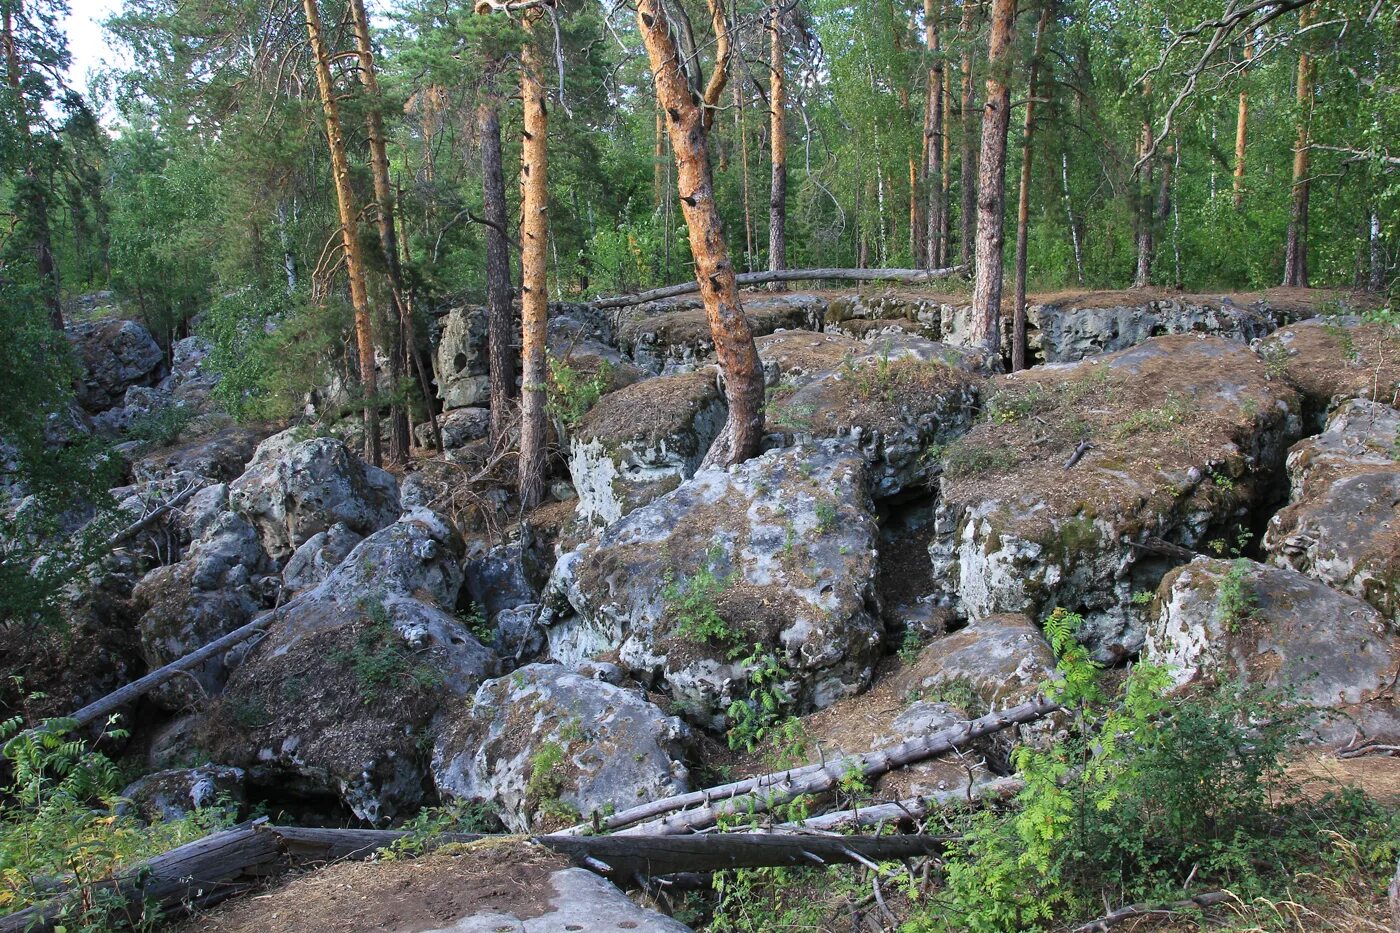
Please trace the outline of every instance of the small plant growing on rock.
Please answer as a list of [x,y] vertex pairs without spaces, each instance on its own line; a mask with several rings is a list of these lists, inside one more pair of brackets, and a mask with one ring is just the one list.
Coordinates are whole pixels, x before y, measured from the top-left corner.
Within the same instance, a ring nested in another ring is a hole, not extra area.
[[611,384],[612,364],[604,360],[596,372],[589,376],[583,375],[566,360],[550,354],[548,360],[550,374],[547,389],[547,409],[551,415],[567,426],[573,426],[595,405]]
[[822,501],[817,504],[815,511],[817,522],[817,532],[824,535],[834,528],[837,520],[837,510],[835,504],[829,501]]
[[371,704],[379,695],[379,691],[395,682],[407,682],[420,688],[431,688],[440,683],[440,677],[431,667],[415,664],[404,648],[403,640],[395,629],[387,610],[379,599],[367,599],[360,604],[370,620],[357,634],[353,645],[336,649],[330,656],[335,663],[350,667],[361,686],[361,694],[364,704]]
[[781,686],[791,676],[775,655],[757,648],[741,663],[747,668],[751,688],[747,699],[733,701],[726,712],[732,724],[726,733],[730,749],[752,751],[774,732],[774,727],[781,723],[783,711],[793,699]]
[[715,601],[728,585],[728,577],[720,578],[713,572],[712,563],[719,558],[712,550],[706,565],[684,582],[676,580],[672,571],[667,570],[663,577],[664,584],[662,592],[666,615],[675,622],[677,636],[698,643],[714,643],[732,647],[740,635],[719,612]]
[[1258,596],[1249,580],[1250,563],[1242,558],[1233,562],[1230,569],[1221,580],[1218,587],[1218,609],[1221,621],[1230,633],[1236,633],[1257,616],[1258,610]]

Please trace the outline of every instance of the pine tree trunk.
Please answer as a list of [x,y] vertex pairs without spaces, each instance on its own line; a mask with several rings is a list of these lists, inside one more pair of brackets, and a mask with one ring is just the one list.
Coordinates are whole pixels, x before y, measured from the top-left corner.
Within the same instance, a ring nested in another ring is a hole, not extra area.
[[[1136,264],[1133,288],[1147,287],[1151,281],[1151,271],[1155,250],[1153,208],[1154,164],[1149,161],[1145,167],[1139,180],[1136,201]],[[1145,119],[1141,125],[1138,153],[1140,159],[1148,153],[1152,141],[1150,120]]]
[[1385,280],[1385,266],[1381,235],[1381,226],[1377,210],[1373,207],[1369,215],[1369,265],[1368,290],[1374,294],[1379,294],[1384,290]]
[[689,230],[696,275],[720,365],[724,373],[729,412],[726,427],[705,458],[707,464],[727,465],[743,461],[759,453],[762,438],[764,393],[762,372],[752,334],[740,303],[734,271],[724,239],[721,219],[716,203],[701,106],[697,102],[682,71],[677,47],[658,0],[640,0],[637,18],[655,78],[657,95],[666,113],[672,148],[676,155],[681,206]]
[[653,212],[659,214],[661,210],[665,176],[664,169],[664,127],[662,110],[659,101],[655,109],[653,163]]
[[[1309,215],[1310,127],[1313,93],[1313,65],[1310,55],[1305,51],[1299,55],[1296,98],[1298,111],[1297,136],[1294,151],[1291,204],[1285,251],[1285,266],[1283,286],[1309,287],[1307,259],[1307,232]],[[1315,15],[1315,7],[1309,6],[1303,9],[1299,22],[1300,29],[1310,25]]]
[[976,126],[974,110],[972,41],[973,35],[973,19],[977,6],[976,0],[963,0],[963,9],[959,32],[962,44],[960,116],[961,138],[960,173],[961,201],[960,264],[967,268],[971,266],[976,227],[977,195],[976,183],[978,175],[976,160]]
[[[769,223],[769,271],[786,269],[786,254],[785,233],[787,173],[785,118],[786,94],[784,68],[784,50],[780,18],[775,12],[771,21],[770,44],[770,130],[771,176]],[[769,286],[770,291],[781,291],[786,287],[778,282]]]
[[934,264],[935,268],[943,268],[949,265],[951,233],[951,206],[950,202],[951,186],[952,133],[948,131],[948,123],[952,110],[952,75],[945,66],[942,83],[943,117],[942,150],[942,170],[939,200],[940,204],[939,253]]
[[48,200],[39,176],[32,147],[27,110],[22,90],[22,77],[13,23],[14,14],[22,10],[22,0],[10,0],[3,6],[3,17],[0,21],[0,40],[4,47],[7,81],[15,97],[16,135],[25,148],[27,158],[22,182],[17,186],[17,194],[24,205],[43,297],[52,328],[61,334],[64,328],[60,286],[52,248]]
[[352,302],[360,376],[364,398],[362,413],[365,436],[365,457],[376,466],[381,465],[379,421],[374,399],[377,394],[374,346],[363,260],[358,235],[359,208],[350,178],[350,170],[342,133],[336,93],[330,68],[330,55],[324,39],[316,0],[303,0],[309,40],[315,64],[339,213],[346,268]]
[[980,337],[979,343],[992,359],[1000,358],[1000,312],[1003,277],[1005,170],[1010,111],[1010,95],[1006,77],[1011,51],[1011,41],[1016,11],[1016,0],[994,0],[991,15],[986,88],[979,167],[978,206],[972,332]]
[[924,0],[925,33],[926,47],[930,60],[928,79],[924,144],[925,150],[924,170],[927,201],[923,263],[926,268],[940,268],[943,254],[942,238],[944,227],[945,193],[942,181],[944,173],[943,157],[944,135],[944,69],[941,57],[940,11],[935,12],[933,0]]
[[[382,108],[368,20],[363,0],[350,0],[350,12],[356,39],[359,78],[369,100],[366,121],[376,208],[376,225],[389,279],[393,314],[387,316],[387,333],[392,335],[387,348],[391,389],[395,399],[399,399],[406,371],[407,331],[411,330],[411,322],[406,308],[394,220],[394,198],[390,180]],[[410,456],[411,438],[405,401],[395,401],[390,409],[388,461],[397,464],[405,463]]]
[[[1233,173],[1233,204],[1236,211],[1244,210],[1244,189],[1246,165],[1248,109],[1248,91],[1243,89],[1239,93],[1235,148],[1235,163]],[[1252,45],[1247,38],[1244,50],[1244,56],[1247,61],[1253,58]]]
[[547,176],[548,168],[547,130],[548,126],[545,93],[540,77],[543,64],[533,44],[527,42],[522,55],[522,94],[524,121],[521,176],[522,194],[521,252],[522,280],[522,391],[519,476],[519,494],[524,511],[541,504],[545,493],[546,462],[547,320],[548,316],[547,261],[549,233]]
[[1037,29],[1029,68],[1027,98],[1024,114],[1018,199],[1014,296],[1014,315],[1012,345],[1012,372],[1026,367],[1026,297],[1029,197],[1033,150],[1034,114],[1044,39],[1053,13],[1054,0],[1043,0],[1043,6]]
[[486,265],[488,300],[488,337],[490,400],[490,436],[493,449],[499,449],[508,432],[515,389],[515,357],[511,275],[506,232],[508,223],[498,107],[494,100],[481,103],[478,109],[478,122],[481,145],[480,157],[483,176],[483,209],[486,222]]

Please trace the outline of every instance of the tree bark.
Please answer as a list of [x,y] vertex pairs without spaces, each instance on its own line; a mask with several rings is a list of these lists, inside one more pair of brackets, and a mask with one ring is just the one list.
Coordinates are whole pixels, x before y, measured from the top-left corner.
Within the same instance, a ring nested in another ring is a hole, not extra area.
[[[404,290],[394,219],[394,197],[390,179],[381,98],[364,0],[350,0],[350,12],[356,39],[359,78],[369,102],[366,118],[371,170],[376,207],[376,224],[389,282],[394,315],[387,317],[388,332],[394,336],[386,342],[391,388],[397,400],[405,374],[411,321],[404,303]],[[411,442],[405,401],[394,401],[389,414],[389,462],[401,464],[409,459]]]
[[745,231],[745,271],[752,271],[754,262],[755,248],[755,236],[752,210],[748,136],[746,123],[744,119],[744,101],[742,89],[742,81],[736,79],[731,83],[735,113],[736,130],[739,136],[741,165],[741,185]]
[[362,412],[365,435],[365,457],[376,466],[381,465],[379,421],[375,400],[377,393],[374,346],[363,260],[358,237],[359,206],[350,179],[350,170],[342,133],[336,93],[330,68],[331,57],[325,42],[316,0],[302,0],[307,22],[308,38],[314,58],[339,213],[347,276],[350,289],[362,390],[365,396]]
[[705,88],[703,99],[704,109],[704,127],[707,134],[712,130],[720,99],[729,79],[730,63],[732,52],[732,43],[728,20],[723,0],[707,0],[707,7],[711,17],[712,27],[715,33],[715,64]]
[[1012,372],[1026,368],[1026,297],[1029,196],[1033,150],[1034,114],[1044,38],[1053,14],[1054,0],[1042,0],[1043,6],[1038,24],[1029,68],[1027,98],[1023,120],[1021,163],[1018,198],[1017,227],[1015,260],[1014,311],[1012,346]]
[[940,8],[936,13],[933,0],[924,0],[925,33],[926,49],[930,57],[926,100],[924,180],[927,203],[925,222],[923,267],[931,269],[938,268],[943,258],[942,234],[944,230],[945,192],[942,182],[944,171],[943,161],[944,131],[944,70],[941,54]]
[[[940,181],[940,203],[942,207],[938,234],[939,252],[932,266],[941,268],[948,265],[950,260],[951,216],[950,194],[951,190],[952,135],[948,129],[948,123],[952,110],[952,73],[945,65],[942,84],[943,117],[942,150],[942,172]],[[944,0],[943,8],[946,12],[947,0]]]
[[1373,207],[1369,214],[1368,238],[1369,242],[1369,263],[1368,290],[1374,294],[1379,294],[1384,290],[1385,282],[1385,261],[1381,235],[1381,227],[1377,209]]
[[[1233,203],[1235,210],[1242,211],[1244,204],[1244,189],[1246,166],[1248,109],[1248,91],[1242,87],[1239,94],[1235,146],[1235,163],[1233,171]],[[1253,45],[1247,37],[1244,49],[1244,57],[1246,61],[1253,59]]]
[[1007,78],[1017,0],[993,0],[988,58],[989,68],[982,126],[982,140],[979,161],[978,211],[972,329],[991,359],[1000,358],[1000,310],[1003,279],[1005,164],[1010,112],[1009,88]]
[[[770,129],[771,181],[769,207],[769,271],[779,271],[786,268],[786,245],[785,238],[787,170],[785,119],[786,94],[784,69],[785,59],[780,15],[774,11],[770,25]],[[776,283],[769,285],[772,291],[782,291],[782,285]]]
[[480,157],[483,176],[483,209],[486,226],[486,265],[488,300],[488,337],[490,404],[490,436],[493,449],[499,449],[509,430],[516,378],[511,273],[506,232],[508,223],[503,166],[499,109],[494,100],[482,102],[478,109],[478,122],[481,141]]
[[[1133,287],[1141,289],[1151,283],[1151,269],[1155,252],[1155,237],[1153,211],[1153,185],[1155,176],[1153,163],[1149,161],[1145,166],[1138,184],[1135,215],[1136,219],[1136,264]],[[1141,127],[1138,153],[1140,159],[1146,157],[1152,145],[1151,119],[1144,119]]]
[[[738,287],[776,282],[833,280],[897,282],[909,284],[925,283],[950,277],[963,271],[960,266],[940,269],[855,269],[827,268],[784,270],[777,272],[764,271],[738,274],[735,281]],[[689,282],[645,291],[635,294],[597,299],[590,303],[595,309],[608,309],[626,307],[700,292],[701,288],[698,282]]]
[[[1285,250],[1284,286],[1308,287],[1307,245],[1310,186],[1308,177],[1310,169],[1310,124],[1313,94],[1313,62],[1308,52],[1302,51],[1299,56],[1297,73],[1296,100],[1298,111],[1297,135],[1294,150],[1291,205]],[[1301,12],[1299,22],[1300,29],[1309,26],[1315,16],[1315,6],[1307,6]]]
[[968,269],[972,267],[977,205],[976,127],[974,122],[973,67],[972,43],[975,11],[978,5],[977,0],[962,0],[962,16],[959,28],[959,36],[962,43],[960,117],[961,141],[960,170],[961,205],[960,216],[960,264]]
[[705,458],[705,462],[726,465],[741,462],[759,453],[764,425],[764,390],[762,372],[752,334],[739,299],[734,269],[729,257],[715,195],[704,126],[703,109],[692,93],[682,66],[676,44],[658,0],[640,0],[637,17],[655,81],[657,95],[667,116],[671,145],[676,157],[680,200],[689,231],[696,276],[719,361],[725,376],[725,392],[729,407],[727,425]]
[[[543,65],[533,43],[528,41],[523,51],[521,85],[524,116],[524,136],[521,172],[522,197],[521,252],[522,282],[522,395],[520,440],[519,489],[522,509],[529,510],[542,503],[545,490],[546,459],[547,323],[548,314],[547,253],[549,240],[547,114],[544,88],[540,76]],[[539,18],[538,10],[526,15],[530,26]]]
[[0,41],[4,48],[7,81],[15,98],[16,132],[25,148],[26,158],[23,180],[20,186],[27,211],[33,251],[43,297],[52,328],[61,334],[65,328],[61,302],[61,290],[52,248],[48,200],[39,176],[32,145],[27,108],[22,89],[22,75],[14,29],[13,15],[23,9],[22,0],[12,0],[3,6],[3,16],[0,20]]

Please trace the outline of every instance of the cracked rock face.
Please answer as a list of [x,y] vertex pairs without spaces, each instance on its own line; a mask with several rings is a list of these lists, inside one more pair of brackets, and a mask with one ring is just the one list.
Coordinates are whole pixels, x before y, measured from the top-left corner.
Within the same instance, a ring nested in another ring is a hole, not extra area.
[[359,534],[369,534],[393,522],[400,515],[398,485],[392,474],[364,463],[335,438],[318,438],[283,448],[279,434],[261,444],[249,470],[229,485],[230,506],[254,524],[270,557],[282,561],[314,535],[340,522]]
[[1147,658],[1165,665],[1178,685],[1242,679],[1251,684],[1284,690],[1292,699],[1324,711],[1314,726],[1324,742],[1348,741],[1359,727],[1367,737],[1393,740],[1400,732],[1400,720],[1388,691],[1400,672],[1400,650],[1388,632],[1385,620],[1369,605],[1296,572],[1241,559],[1233,562],[1200,558],[1168,575],[1160,585],[1146,641]]
[[124,789],[121,794],[140,817],[151,823],[168,820],[177,820],[197,810],[216,808],[236,811],[245,803],[244,770],[210,763],[196,768],[164,770],[144,776]]
[[533,664],[482,684],[467,707],[445,711],[438,726],[431,771],[440,796],[494,803],[505,826],[518,833],[559,828],[612,806],[618,810],[690,790],[689,773],[682,762],[688,730],[678,718],[664,714],[638,690],[619,687],[554,664]]
[[1032,370],[993,380],[986,416],[970,433],[939,451],[942,474],[934,540],[930,546],[935,580],[945,602],[973,621],[1000,613],[1023,613],[1037,619],[1059,606],[1085,615],[1081,637],[1099,661],[1113,662],[1136,652],[1143,643],[1145,618],[1131,596],[1154,588],[1175,560],[1157,542],[1192,548],[1218,541],[1226,547],[1241,533],[1252,510],[1269,502],[1288,445],[1299,435],[1298,400],[1289,388],[1269,379],[1263,363],[1245,347],[1220,338],[1163,337],[1098,360]]
[[1367,602],[1393,620],[1400,616],[1400,462],[1395,458],[1400,437],[1400,411],[1362,398],[1345,402],[1330,418],[1323,433],[1295,444],[1287,460],[1292,489],[1290,504],[1271,518],[1262,543],[1273,564],[1297,570]]
[[95,413],[120,405],[128,389],[137,385],[151,385],[155,380],[164,358],[163,352],[147,329],[134,321],[107,318],[71,323],[66,327],[65,333],[83,369],[83,377],[78,386],[77,397],[83,409]]
[[1235,305],[1227,299],[1207,300],[1202,295],[1194,298],[1151,300],[1139,305],[1116,305],[1109,307],[1076,307],[1074,302],[1034,305],[1027,309],[1028,325],[1036,339],[1032,341],[1032,348],[1038,347],[1046,363],[1070,362],[1139,345],[1154,336],[1194,333],[1211,335],[1244,343],[1267,335],[1282,322],[1282,316],[1262,302],[1246,307]]
[[750,670],[769,654],[790,674],[785,688],[798,712],[823,707],[868,685],[883,634],[874,593],[876,526],[868,491],[868,473],[863,457],[835,441],[818,445],[771,452],[727,470],[707,469],[670,493],[631,513],[559,560],[548,590],[556,612],[548,619],[548,654],[566,664],[614,651],[620,664],[644,683],[659,683],[693,721],[718,730],[732,701],[747,697]]
[[1313,424],[1321,428],[1330,410],[1352,398],[1370,399],[1383,404],[1395,405],[1400,387],[1400,333],[1392,326],[1363,322],[1360,318],[1343,316],[1306,320],[1280,329],[1256,344],[1256,350],[1276,375],[1297,390],[1304,400],[1305,413]]
[[[616,328],[619,348],[641,368],[663,375],[690,372],[713,360],[714,348],[708,320],[698,298],[688,297],[650,303],[619,310]],[[823,297],[807,294],[787,294],[771,296],[744,296],[743,309],[755,338],[786,329],[815,330],[819,328],[827,303]]]
[[446,409],[469,407],[487,404],[489,398],[488,312],[485,308],[477,306],[452,308],[441,320],[441,329],[437,342],[437,371],[439,379],[438,393]]
[[578,498],[578,516],[596,525],[607,525],[673,489],[693,475],[726,421],[727,407],[711,371],[650,378],[604,396],[576,425],[570,437],[569,470]]

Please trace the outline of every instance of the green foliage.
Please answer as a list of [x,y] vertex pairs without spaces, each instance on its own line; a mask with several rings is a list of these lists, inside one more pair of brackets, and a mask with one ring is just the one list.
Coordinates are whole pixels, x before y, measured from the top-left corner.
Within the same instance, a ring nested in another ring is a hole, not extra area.
[[1258,610],[1258,596],[1250,580],[1251,570],[1249,560],[1241,558],[1234,561],[1218,584],[1217,607],[1221,622],[1228,632],[1235,633],[1255,618]]
[[381,851],[381,857],[390,860],[398,858],[412,858],[423,854],[435,846],[447,834],[486,834],[502,832],[502,822],[490,805],[471,801],[455,800],[447,804],[423,809],[401,827],[405,834]]
[[359,684],[363,702],[368,705],[379,699],[383,691],[394,685],[430,690],[440,684],[442,678],[430,665],[417,663],[408,651],[403,639],[396,630],[381,599],[367,598],[360,603],[369,621],[357,632],[353,646],[336,648],[331,655],[332,661],[351,670]]
[[612,364],[605,360],[593,374],[586,376],[570,364],[567,359],[561,359],[550,353],[548,357],[549,377],[547,388],[547,411],[566,426],[573,426],[593,407],[610,386],[613,368]]
[[750,655],[740,661],[748,677],[750,690],[747,698],[733,701],[726,712],[730,722],[726,735],[730,748],[751,751],[769,738],[777,740],[777,754],[783,758],[800,752],[803,746],[800,723],[784,714],[794,699],[784,687],[791,675],[774,654],[755,647]]
[[679,637],[701,644],[714,644],[731,649],[735,647],[743,635],[718,612],[716,600],[728,586],[730,579],[716,576],[713,567],[723,552],[710,552],[704,566],[685,581],[678,581],[670,569],[664,573],[662,594],[666,615],[675,625],[675,632]]
[[191,409],[178,403],[155,408],[132,418],[128,424],[126,434],[129,439],[141,442],[143,449],[159,448],[167,446],[177,441],[181,433],[192,422],[194,415]]

